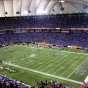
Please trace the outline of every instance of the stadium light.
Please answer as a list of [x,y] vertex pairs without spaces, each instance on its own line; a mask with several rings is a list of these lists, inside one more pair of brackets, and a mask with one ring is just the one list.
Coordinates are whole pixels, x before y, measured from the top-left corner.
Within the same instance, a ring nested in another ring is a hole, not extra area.
[[39,8],[36,12],[37,15],[39,15],[47,14],[47,11],[40,8],[40,10]]
[[59,2],[64,3],[62,2],[66,2],[63,0],[59,0]]
[[21,13],[21,15],[28,15],[28,11],[27,10],[23,10]]
[[59,29],[61,28],[57,28],[55,29]]

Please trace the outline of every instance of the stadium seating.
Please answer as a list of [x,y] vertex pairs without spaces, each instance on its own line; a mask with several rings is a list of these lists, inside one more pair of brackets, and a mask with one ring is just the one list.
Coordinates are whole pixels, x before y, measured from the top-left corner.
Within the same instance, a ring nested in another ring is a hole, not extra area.
[[34,87],[35,88],[66,88],[67,86],[59,82],[55,81],[50,81],[44,80],[46,81],[42,80],[44,81],[41,80],[39,81],[38,81]]
[[31,43],[38,42],[42,42],[46,41],[48,43],[56,45],[68,46],[69,45],[76,45],[80,46],[84,48],[88,48],[88,32],[83,32],[69,33],[63,33],[49,32],[32,32],[28,33],[20,33],[6,34],[0,34],[0,45],[4,44],[7,45],[5,44],[16,43]]
[[29,88],[31,87],[27,85],[16,80],[10,79],[8,77],[0,76],[0,88]]
[[66,88],[65,85],[61,84],[63,83],[58,83],[57,81],[53,81],[49,82],[47,80],[43,81],[41,81],[43,80],[36,82],[36,86],[34,83],[34,86],[27,85],[16,80],[10,79],[8,77],[0,76],[0,88]]

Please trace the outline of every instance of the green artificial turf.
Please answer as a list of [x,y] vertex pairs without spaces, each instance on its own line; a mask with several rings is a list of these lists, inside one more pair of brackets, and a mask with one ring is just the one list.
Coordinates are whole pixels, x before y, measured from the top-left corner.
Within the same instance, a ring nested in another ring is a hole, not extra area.
[[[3,47],[5,48],[0,48],[0,60],[1,60],[8,63],[15,64],[15,65],[23,67],[23,68],[24,69],[17,67],[12,66],[16,69],[16,72],[10,72],[6,70],[0,70],[0,74],[9,76],[10,77],[18,80],[22,80],[24,82],[28,84],[32,84],[34,80],[38,81],[39,80],[56,80],[54,79],[63,81],[65,80],[61,80],[61,79],[46,75],[43,75],[46,74],[48,74],[69,79],[78,81],[83,82],[86,77],[88,74],[88,57],[87,53],[80,53],[68,51],[59,49],[45,48],[39,48],[25,45],[12,45],[14,46]],[[30,68],[31,69],[37,72],[35,72],[31,71],[30,72]],[[37,73],[38,72],[42,73],[41,72],[45,74],[41,74]],[[72,84],[75,84],[71,82],[69,82]],[[69,83],[67,80],[66,83]],[[24,68],[28,68],[25,70]],[[29,69],[28,71],[27,69]],[[75,85],[77,85],[76,83]]]

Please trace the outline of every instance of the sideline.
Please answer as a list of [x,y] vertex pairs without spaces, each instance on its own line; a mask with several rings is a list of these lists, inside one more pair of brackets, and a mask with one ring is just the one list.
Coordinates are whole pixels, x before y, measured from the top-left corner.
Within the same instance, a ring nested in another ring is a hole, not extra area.
[[32,69],[24,67],[17,65],[9,63],[4,63],[10,66],[12,66],[20,69],[29,71],[43,75],[55,78],[63,80],[70,82],[71,82],[81,85],[79,84],[83,84],[83,83],[78,81],[66,78],[54,75],[46,73]]

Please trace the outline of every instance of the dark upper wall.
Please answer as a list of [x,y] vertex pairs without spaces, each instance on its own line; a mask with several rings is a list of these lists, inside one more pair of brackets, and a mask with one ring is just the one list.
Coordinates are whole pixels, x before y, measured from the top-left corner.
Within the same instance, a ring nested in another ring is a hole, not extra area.
[[33,16],[19,17],[10,17],[6,18],[8,17],[4,18],[0,18],[0,28],[29,28],[27,27],[31,28],[31,27],[35,28],[35,27],[39,28],[43,27],[54,28],[62,27],[63,28],[81,28],[79,27],[84,28],[88,28],[88,14],[64,14],[62,15],[57,15],[43,16]]

